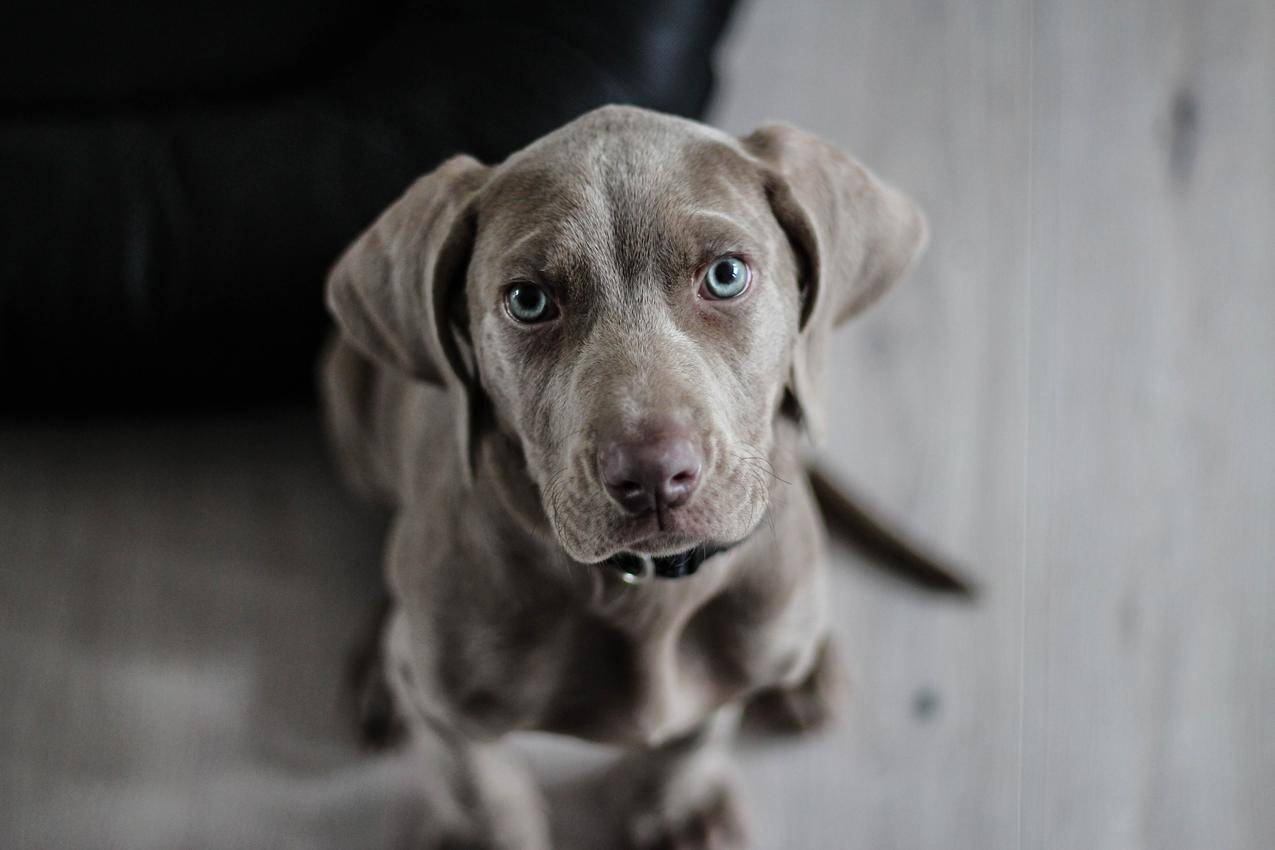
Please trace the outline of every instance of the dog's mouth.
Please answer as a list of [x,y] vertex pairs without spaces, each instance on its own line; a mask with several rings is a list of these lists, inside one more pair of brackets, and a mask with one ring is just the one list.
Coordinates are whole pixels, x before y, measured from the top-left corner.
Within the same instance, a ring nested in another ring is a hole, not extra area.
[[[609,501],[602,503],[593,489],[551,485],[543,500],[544,510],[556,538],[570,558],[581,564],[619,564],[629,571],[648,572],[673,577],[694,573],[702,559],[695,553],[714,550],[749,537],[764,519],[768,505],[767,493],[746,473],[718,477],[712,490],[701,487],[694,501],[668,509],[662,517],[655,511],[634,514],[620,511]],[[643,559],[651,559],[652,566],[643,565]]]

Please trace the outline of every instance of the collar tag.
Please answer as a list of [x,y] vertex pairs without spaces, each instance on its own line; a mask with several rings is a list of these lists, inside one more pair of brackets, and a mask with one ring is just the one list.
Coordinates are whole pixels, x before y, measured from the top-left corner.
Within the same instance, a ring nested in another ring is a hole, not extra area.
[[620,578],[627,584],[634,585],[643,584],[649,581],[655,574],[655,565],[653,557],[649,555],[634,555],[640,569],[635,572],[630,570],[627,565],[620,566]]

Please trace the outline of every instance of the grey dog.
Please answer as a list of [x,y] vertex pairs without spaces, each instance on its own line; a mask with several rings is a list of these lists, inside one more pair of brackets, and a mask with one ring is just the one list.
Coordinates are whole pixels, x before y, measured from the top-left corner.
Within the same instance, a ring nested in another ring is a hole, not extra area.
[[824,530],[816,490],[801,460],[803,441],[822,430],[821,390],[827,336],[902,277],[926,243],[926,221],[909,199],[820,138],[787,126],[766,126],[741,139],[690,121],[629,107],[607,107],[589,113],[493,166],[457,155],[411,186],[348,250],[331,273],[326,296],[341,331],[326,355],[323,374],[328,420],[343,470],[356,489],[395,508],[385,565],[391,600],[364,695],[365,710],[386,710],[410,735],[432,777],[419,839],[423,847],[547,848],[551,839],[535,785],[498,743],[511,730],[548,730],[626,748],[610,777],[617,847],[742,847],[747,833],[725,745],[741,712],[769,706],[800,726],[825,718],[833,670],[825,607]]

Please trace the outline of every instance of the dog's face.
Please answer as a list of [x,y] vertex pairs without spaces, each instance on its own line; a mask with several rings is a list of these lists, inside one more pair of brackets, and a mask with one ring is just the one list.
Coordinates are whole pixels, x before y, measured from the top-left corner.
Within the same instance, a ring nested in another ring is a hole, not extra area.
[[555,134],[497,169],[477,206],[477,232],[468,280],[468,312],[478,373],[504,429],[517,435],[553,528],[571,557],[591,563],[623,550],[656,555],[671,554],[705,542],[729,542],[745,537],[765,511],[772,432],[799,323],[800,301],[793,256],[752,164],[719,138],[672,136],[666,126],[623,120],[613,127]]
[[924,222],[908,201],[820,141],[786,128],[770,128],[740,141],[697,124],[636,109],[612,107],[592,112],[492,168],[458,157],[418,183],[341,261],[329,282],[332,307],[347,334],[364,350],[424,378],[453,387],[462,419],[458,440],[468,453],[480,405],[498,430],[519,446],[551,527],[569,556],[581,562],[597,562],[621,551],[664,556],[703,544],[734,542],[750,533],[767,511],[776,424],[784,415],[815,419],[823,330],[861,308],[902,272],[924,241]]

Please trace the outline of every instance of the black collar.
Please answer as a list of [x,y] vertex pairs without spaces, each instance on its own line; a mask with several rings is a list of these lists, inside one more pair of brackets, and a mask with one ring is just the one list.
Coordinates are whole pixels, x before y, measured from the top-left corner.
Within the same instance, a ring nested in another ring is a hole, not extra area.
[[714,556],[735,547],[742,541],[726,545],[704,544],[674,555],[654,557],[627,552],[620,552],[607,559],[603,563],[619,570],[626,582],[635,584],[645,581],[653,575],[660,578],[675,579],[694,574],[705,561]]

